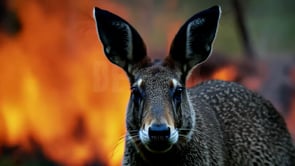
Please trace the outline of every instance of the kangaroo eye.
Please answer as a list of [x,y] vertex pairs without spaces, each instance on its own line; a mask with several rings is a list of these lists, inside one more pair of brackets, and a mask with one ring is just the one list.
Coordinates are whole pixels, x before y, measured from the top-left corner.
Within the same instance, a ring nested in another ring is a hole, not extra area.
[[143,96],[139,88],[137,87],[132,87],[131,90],[131,97],[133,102],[138,106],[139,106],[139,105],[142,100]]
[[173,97],[175,103],[178,104],[182,101],[181,100],[182,93],[184,89],[183,87],[177,87],[174,92]]

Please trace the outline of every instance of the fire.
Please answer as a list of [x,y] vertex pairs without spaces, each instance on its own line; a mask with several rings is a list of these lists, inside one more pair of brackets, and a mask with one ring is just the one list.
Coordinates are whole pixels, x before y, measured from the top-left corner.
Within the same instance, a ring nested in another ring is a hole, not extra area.
[[[295,141],[295,124],[294,126],[295,120],[295,92],[294,90],[290,97],[289,108],[289,113],[287,117],[287,121],[286,121],[289,128],[289,130],[293,137],[294,143]],[[294,86],[295,84],[295,66],[294,66],[292,68],[291,66],[289,73],[290,81]]]
[[238,74],[237,68],[234,64],[230,64],[220,68],[221,69],[217,69],[217,71],[215,71],[211,77],[213,78],[211,79],[215,79],[227,81],[234,81]]
[[[108,62],[103,54],[101,46],[98,42],[94,22],[91,17],[93,4],[82,4],[82,1],[75,4],[71,1],[67,4],[61,4],[60,8],[36,1],[30,1],[23,3],[16,1],[19,6],[16,7],[23,27],[18,36],[12,37],[1,35],[0,48],[0,136],[0,145],[13,146],[20,146],[29,152],[32,150],[32,140],[39,144],[48,158],[62,165],[85,165],[97,160],[107,165],[120,165],[123,153],[124,119],[126,106],[129,96],[129,84],[124,72]],[[86,18],[79,19],[78,13],[82,10],[88,11]],[[120,6],[104,2],[104,6],[108,5],[119,10]],[[72,8],[65,8],[71,4]]]
[[289,130],[293,137],[293,140],[295,140],[295,126],[294,128],[295,124],[294,126],[295,118],[295,96],[293,93],[293,97],[292,95],[290,105],[290,111],[289,109],[290,114],[288,116],[286,120]]

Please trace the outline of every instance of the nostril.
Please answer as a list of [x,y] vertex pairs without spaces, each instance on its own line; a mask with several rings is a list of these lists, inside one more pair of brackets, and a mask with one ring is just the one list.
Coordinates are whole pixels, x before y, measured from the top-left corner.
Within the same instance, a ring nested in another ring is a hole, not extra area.
[[170,139],[171,139],[171,134],[170,127],[169,127],[165,124],[152,124],[148,129],[148,134],[149,140],[146,145],[147,145],[148,149],[153,150],[151,151],[159,152],[168,151],[172,146],[173,145]]
[[154,140],[155,141],[163,141],[167,140],[170,136],[170,128],[165,124],[153,124],[149,127],[148,132],[150,139]]

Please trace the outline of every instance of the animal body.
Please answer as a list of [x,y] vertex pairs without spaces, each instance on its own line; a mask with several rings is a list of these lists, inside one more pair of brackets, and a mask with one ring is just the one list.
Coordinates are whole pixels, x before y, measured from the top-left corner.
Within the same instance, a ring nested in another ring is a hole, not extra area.
[[290,135],[283,119],[270,102],[253,92],[236,83],[215,80],[204,82],[190,89],[185,88],[186,79],[193,68],[207,59],[211,52],[219,21],[221,11],[219,6],[214,6],[191,17],[180,29],[174,39],[168,56],[161,61],[153,62],[147,55],[145,44],[139,34],[129,23],[118,16],[109,12],[95,7],[94,16],[99,36],[102,43],[106,57],[113,63],[120,67],[127,73],[131,88],[131,95],[126,114],[126,126],[127,130],[123,165],[130,166],[161,166],[165,165],[176,166],[235,165],[239,166],[274,165],[295,166],[295,152]]

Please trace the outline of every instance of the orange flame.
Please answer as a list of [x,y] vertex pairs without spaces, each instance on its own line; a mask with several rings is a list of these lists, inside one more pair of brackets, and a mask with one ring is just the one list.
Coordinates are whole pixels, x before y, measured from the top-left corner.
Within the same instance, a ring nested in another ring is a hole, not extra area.
[[227,65],[219,69],[213,73],[212,78],[213,79],[215,79],[227,81],[234,81],[237,76],[238,73],[237,68],[234,64],[229,64],[231,65]]
[[[0,145],[4,144],[9,146],[20,145],[30,151],[30,140],[33,139],[39,143],[47,156],[53,160],[64,165],[83,165],[97,159],[108,165],[120,165],[123,151],[123,141],[118,141],[124,134],[124,113],[129,94],[129,84],[124,72],[107,61],[102,52],[101,46],[98,42],[93,19],[84,22],[78,19],[77,10],[83,10],[77,7],[69,8],[57,8],[50,5],[46,7],[36,0],[21,4],[22,8],[18,10],[23,29],[17,37],[11,38],[3,35],[0,44],[0,120]],[[82,8],[88,12],[86,17],[91,16],[93,4],[83,4]],[[113,8],[121,9],[120,7],[106,2]],[[119,142],[118,147],[114,146]]]
[[289,109],[290,114],[287,116],[286,121],[288,128],[290,132],[293,137],[293,140],[295,140],[295,124],[294,126],[295,118],[295,96],[294,93],[291,99],[290,106],[290,111]]

